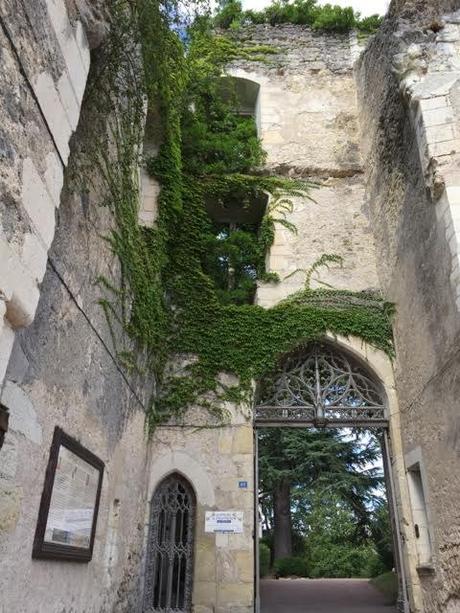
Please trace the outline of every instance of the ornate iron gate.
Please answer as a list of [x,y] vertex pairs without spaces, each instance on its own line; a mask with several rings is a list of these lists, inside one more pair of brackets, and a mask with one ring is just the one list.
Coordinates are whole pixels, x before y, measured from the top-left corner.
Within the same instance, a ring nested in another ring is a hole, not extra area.
[[290,426],[363,426],[368,427],[385,426],[387,422],[383,391],[357,360],[345,353],[324,343],[314,343],[290,355],[284,361],[279,369],[264,378],[259,385],[255,405],[255,423],[260,426],[281,425]]
[[193,553],[196,501],[192,487],[184,478],[177,474],[172,474],[162,481],[152,497],[151,506],[145,582],[143,613],[190,613],[192,604],[193,574]]

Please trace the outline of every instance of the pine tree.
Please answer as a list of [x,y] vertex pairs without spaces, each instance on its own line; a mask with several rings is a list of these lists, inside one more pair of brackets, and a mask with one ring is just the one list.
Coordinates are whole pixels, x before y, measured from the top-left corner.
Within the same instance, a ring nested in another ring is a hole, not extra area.
[[269,528],[273,531],[274,560],[293,555],[293,522],[301,529],[302,519],[314,495],[333,496],[344,501],[352,511],[356,520],[356,539],[370,536],[371,511],[372,503],[376,497],[375,489],[382,485],[382,478],[377,468],[368,468],[378,457],[380,452],[377,440],[373,437],[354,436],[335,430],[315,430],[276,428],[269,428],[259,432],[259,475],[260,503]]

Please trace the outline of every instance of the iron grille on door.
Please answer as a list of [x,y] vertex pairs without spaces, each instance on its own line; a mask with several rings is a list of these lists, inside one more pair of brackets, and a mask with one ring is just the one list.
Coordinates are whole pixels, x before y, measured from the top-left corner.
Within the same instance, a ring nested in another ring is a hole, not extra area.
[[143,613],[191,613],[191,608],[193,581],[193,555],[195,512],[196,507],[195,496],[191,486],[184,478],[174,473],[162,481],[152,497],[148,543]]
[[286,425],[337,426],[358,425],[370,427],[386,425],[387,419],[382,390],[363,366],[354,358],[326,343],[314,343],[288,356],[279,369],[264,378],[259,385],[255,406],[255,416],[256,424],[265,425]]

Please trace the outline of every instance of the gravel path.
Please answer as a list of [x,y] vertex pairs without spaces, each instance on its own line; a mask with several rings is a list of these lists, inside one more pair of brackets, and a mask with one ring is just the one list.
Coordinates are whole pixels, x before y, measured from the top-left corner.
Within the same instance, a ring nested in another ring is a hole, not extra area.
[[386,605],[384,597],[365,579],[282,579],[276,580],[264,578],[261,582],[261,613],[396,613],[396,608]]

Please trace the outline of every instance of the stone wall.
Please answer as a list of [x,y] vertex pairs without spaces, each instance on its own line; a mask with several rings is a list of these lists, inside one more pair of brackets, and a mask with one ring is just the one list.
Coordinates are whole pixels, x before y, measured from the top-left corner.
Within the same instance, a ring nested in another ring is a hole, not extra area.
[[[254,596],[254,456],[252,424],[245,419],[241,412],[235,406],[231,425],[212,429],[200,427],[200,423],[193,427],[193,411],[190,411],[188,423],[192,426],[185,429],[172,426],[159,429],[155,436],[151,459],[148,498],[152,496],[156,486],[164,476],[172,472],[178,472],[187,478],[195,490],[198,504],[196,521],[195,544],[193,607],[194,613],[252,613]],[[212,511],[242,511],[244,519],[243,534],[211,534],[205,532],[205,512]],[[248,488],[239,488],[239,481],[247,481]],[[148,515],[146,511],[146,539],[148,532]]]
[[90,62],[90,49],[82,23],[77,18],[72,25],[64,3],[42,0],[33,3],[14,1],[0,3],[1,14],[2,62],[0,111],[2,118],[1,135],[2,167],[1,186],[2,192],[0,236],[1,271],[0,278],[0,380],[2,382],[14,338],[14,330],[32,322],[39,297],[39,285],[45,272],[47,253],[53,239],[56,211],[63,182],[63,174],[69,155],[69,140],[77,125]]
[[458,83],[459,15],[446,16],[440,26],[423,30],[412,26],[423,14],[406,3],[401,22],[396,17],[401,6],[394,2],[393,17],[369,46],[359,64],[362,122],[368,178],[368,198],[377,250],[379,276],[385,295],[397,305],[394,329],[397,355],[396,364],[396,385],[401,411],[401,426],[405,455],[419,453],[426,478],[425,488],[433,552],[432,568],[420,568],[413,580],[421,582],[423,600],[413,603],[414,609],[434,613],[452,612],[459,609],[459,573],[460,523],[457,481],[459,456],[458,375],[459,308],[457,215],[459,183],[458,168]]
[[[90,62],[90,47],[100,43],[106,30],[101,2],[1,2],[2,59],[0,106],[1,189],[0,220],[0,298],[2,325],[0,336],[0,381],[6,373],[0,401],[10,412],[9,427],[0,455],[0,611],[52,613],[66,611],[95,612],[136,610],[139,600],[139,585],[147,477],[147,444],[144,427],[145,403],[151,387],[124,375],[116,359],[112,336],[98,301],[104,290],[94,282],[103,275],[117,285],[120,277],[119,263],[101,237],[109,232],[113,221],[107,208],[102,208],[94,190],[81,190],[71,181],[77,170],[75,152],[88,128],[87,107],[80,113]],[[105,469],[93,557],[89,564],[31,559],[32,546],[53,432],[57,425],[104,461]],[[129,342],[115,325],[114,334],[121,342]]]
[[261,284],[258,290],[258,304],[270,306],[303,286],[305,272],[285,278],[298,269],[306,270],[324,253],[343,256],[343,265],[320,270],[319,279],[339,289],[361,290],[378,287],[375,264],[375,253],[364,194],[364,176],[359,142],[358,115],[353,65],[360,48],[354,35],[337,35],[318,34],[305,27],[288,25],[273,27],[266,25],[249,27],[244,34],[253,44],[268,45],[277,53],[266,55],[261,62],[238,61],[229,68],[232,75],[254,81],[260,85],[257,114],[260,136],[267,155],[266,167],[270,172],[286,176],[304,178],[316,183],[308,198],[293,198],[294,212],[289,218],[297,227],[299,233],[293,234],[278,224],[266,267],[280,276],[281,284]]

